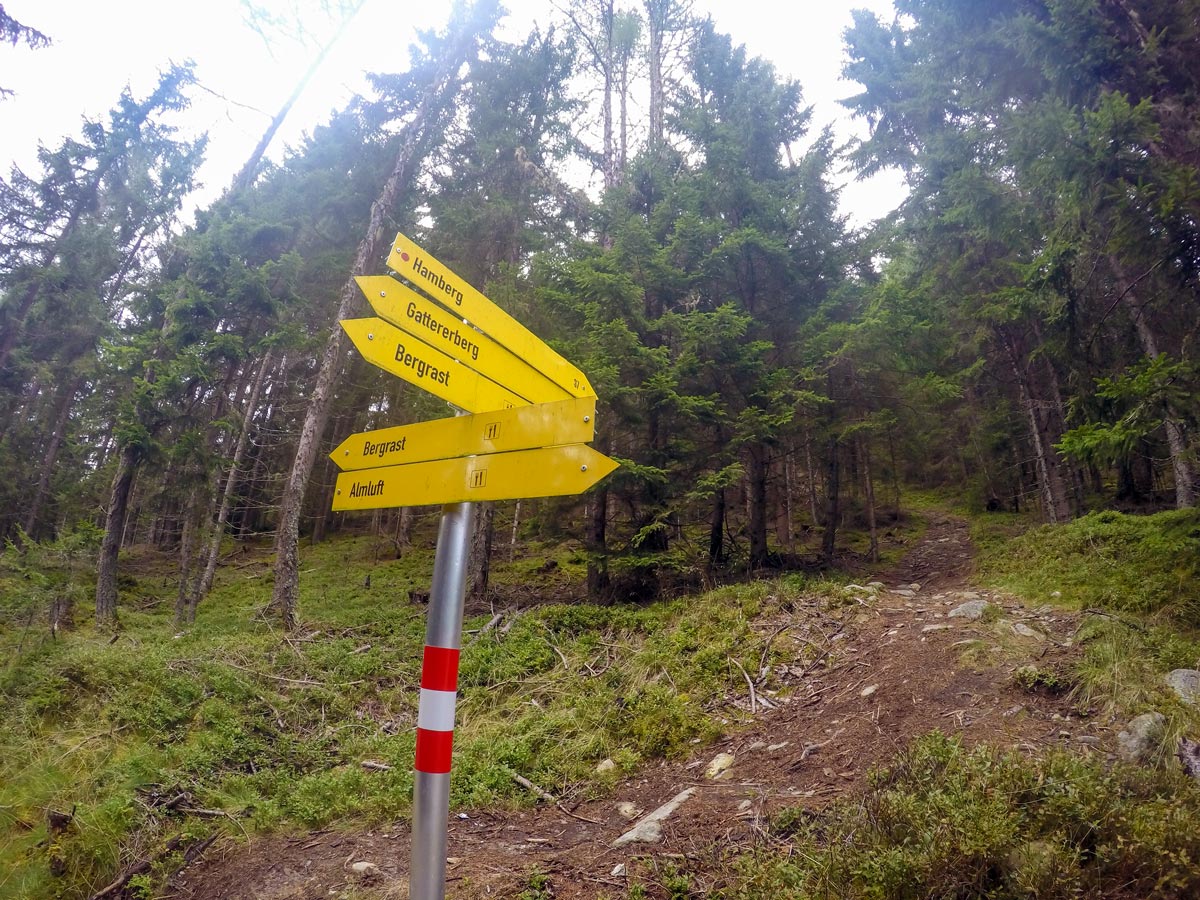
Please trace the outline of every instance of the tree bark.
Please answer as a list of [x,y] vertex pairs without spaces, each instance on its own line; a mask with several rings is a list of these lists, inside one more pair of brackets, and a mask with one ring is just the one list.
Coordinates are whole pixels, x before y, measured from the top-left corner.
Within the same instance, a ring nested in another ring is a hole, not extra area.
[[876,502],[871,463],[870,447],[866,438],[860,437],[860,457],[862,461],[862,471],[864,482],[867,515],[869,530],[869,558],[871,562],[878,562],[880,557],[876,512]]
[[427,86],[414,116],[404,127],[395,165],[371,208],[366,234],[358,246],[350,274],[341,290],[334,326],[323,354],[298,441],[295,457],[282,494],[275,545],[274,586],[270,607],[279,615],[283,625],[289,632],[297,627],[299,547],[299,521],[306,489],[332,403],[334,386],[346,342],[343,331],[335,322],[350,317],[363,303],[354,276],[371,272],[391,238],[385,230],[402,190],[414,177],[417,164],[459,88],[459,71],[472,54],[480,23],[494,21],[497,0],[482,0],[454,26],[455,30]]
[[124,448],[119,458],[112,485],[109,507],[106,515],[104,536],[101,545],[98,562],[95,607],[96,626],[100,628],[117,626],[117,563],[130,495],[140,456],[137,448],[130,446]]
[[193,562],[193,554],[200,512],[198,508],[199,486],[190,492],[185,511],[179,550],[179,562],[178,589],[174,613],[174,625],[179,628],[189,623],[194,618],[189,613],[191,597],[190,587]]
[[823,564],[828,567],[833,565],[836,545],[836,535],[840,513],[840,446],[837,436],[830,436],[827,451],[829,456],[826,485],[826,506],[825,525],[822,544],[822,556]]
[[235,449],[226,478],[219,507],[207,548],[204,568],[193,593],[191,604],[191,612],[193,619],[196,607],[211,590],[219,557],[220,546],[229,517],[233,496],[237,487],[239,472],[244,461],[254,418],[266,373],[272,360],[272,355],[269,351],[264,356],[255,377],[243,416]]
[[471,550],[468,597],[474,603],[484,603],[487,598],[490,575],[490,565],[494,542],[495,522],[495,502],[484,502],[477,506]]
[[589,555],[587,574],[587,589],[589,599],[595,602],[607,601],[610,587],[610,578],[608,568],[606,535],[608,498],[607,488],[602,488],[592,494],[589,509],[586,537],[586,545]]
[[1038,410],[1025,355],[1010,331],[1004,330],[1002,338],[1016,382],[1020,405],[1026,414],[1046,516],[1052,524],[1063,523],[1070,520],[1070,506],[1066,487],[1061,475],[1060,460],[1047,433]]
[[647,16],[648,35],[649,109],[649,125],[648,146],[652,152],[662,146],[665,133],[664,120],[663,77],[664,38],[669,8],[675,0],[643,0]]
[[41,515],[42,508],[49,493],[50,482],[56,465],[58,455],[65,439],[66,428],[74,402],[74,398],[83,381],[82,376],[76,376],[68,385],[60,399],[50,440],[44,452],[39,481],[34,493],[23,527],[24,532],[31,538],[36,540],[38,535],[38,521]]
[[[1196,505],[1195,474],[1188,459],[1188,441],[1178,420],[1169,414],[1164,416],[1163,424],[1167,439],[1173,474],[1177,509],[1190,508]],[[1120,264],[1115,258],[1109,258],[1117,276],[1117,288],[1121,293],[1121,298],[1132,319],[1143,351],[1148,358],[1156,358],[1160,352],[1157,339],[1147,320],[1141,305],[1134,290],[1134,284],[1126,277]]]
[[726,506],[725,488],[719,488],[714,498],[713,508],[710,520],[708,554],[708,559],[710,570],[718,567],[724,563],[724,537]]
[[812,457],[811,436],[806,430],[804,437],[804,447],[806,471],[807,492],[811,517],[814,529],[820,524],[820,517],[817,490],[817,479]]
[[748,526],[750,547],[749,566],[751,571],[765,567],[768,562],[767,523],[767,493],[766,489],[768,465],[768,450],[764,445],[755,443],[747,448],[747,469],[746,473]]
[[604,169],[604,182],[606,188],[612,188],[617,182],[617,168],[614,136],[612,99],[614,87],[614,4],[613,0],[602,0],[601,11],[604,44],[602,65],[604,82],[602,104]]

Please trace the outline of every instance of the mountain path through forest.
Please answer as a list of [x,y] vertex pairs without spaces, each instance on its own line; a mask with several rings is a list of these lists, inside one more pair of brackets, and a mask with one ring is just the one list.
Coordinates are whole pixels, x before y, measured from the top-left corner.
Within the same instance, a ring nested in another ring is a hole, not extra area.
[[[1018,686],[1012,673],[1024,664],[1052,671],[1065,667],[1074,653],[1078,614],[1047,607],[1030,609],[1006,595],[972,586],[973,550],[964,520],[936,514],[917,545],[873,587],[848,591],[844,607],[814,598],[759,624],[764,644],[786,655],[753,689],[728,696],[716,714],[730,721],[726,738],[698,748],[690,757],[643,766],[599,800],[546,802],[524,810],[473,809],[450,816],[448,897],[516,897],[535,870],[548,876],[556,900],[624,896],[636,878],[652,883],[662,866],[684,862],[699,892],[719,885],[728,857],[769,840],[765,826],[770,816],[787,807],[819,809],[862,788],[870,768],[885,764],[915,737],[936,729],[972,744],[982,742],[1033,753],[1060,746],[1081,753],[1107,753],[1115,739],[1105,724],[1083,715],[1064,697]],[[169,896],[186,900],[357,897],[406,898],[410,847],[408,825],[400,822],[386,828],[252,836],[248,843],[228,839],[173,879]],[[659,842],[613,844],[643,817],[687,792],[677,809],[662,821]],[[972,599],[991,604],[977,621],[947,614]],[[732,764],[714,780],[705,771],[720,753],[732,756]]]

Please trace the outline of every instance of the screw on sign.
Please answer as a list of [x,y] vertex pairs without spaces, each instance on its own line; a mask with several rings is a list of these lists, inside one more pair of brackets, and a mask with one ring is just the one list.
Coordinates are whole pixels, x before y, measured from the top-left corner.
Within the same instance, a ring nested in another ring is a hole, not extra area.
[[596,396],[584,374],[450,269],[399,234],[387,263],[411,288],[388,276],[364,276],[357,281],[379,317],[341,322],[365,360],[457,406],[457,417],[351,435],[330,456],[340,469],[332,508],[343,511],[443,503],[431,586],[422,671],[415,752],[410,900],[444,900],[450,775],[464,600],[476,501],[571,495],[585,491],[619,466],[585,444],[593,438]]

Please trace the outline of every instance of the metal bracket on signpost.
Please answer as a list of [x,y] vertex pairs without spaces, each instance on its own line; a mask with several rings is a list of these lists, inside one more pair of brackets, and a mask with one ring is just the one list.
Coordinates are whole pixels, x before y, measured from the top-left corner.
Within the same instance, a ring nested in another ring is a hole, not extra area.
[[410,879],[410,900],[443,900],[445,892],[451,756],[458,669],[467,574],[474,518],[474,505],[468,502],[444,505],[437,543],[428,612],[420,694],[416,743]]

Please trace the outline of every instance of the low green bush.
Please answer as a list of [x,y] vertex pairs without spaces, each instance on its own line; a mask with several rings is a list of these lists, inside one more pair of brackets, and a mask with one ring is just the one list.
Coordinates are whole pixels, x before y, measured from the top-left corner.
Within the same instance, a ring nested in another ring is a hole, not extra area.
[[890,766],[872,774],[866,794],[819,814],[787,809],[773,820],[773,834],[789,843],[786,855],[775,848],[740,858],[729,897],[744,900],[769,896],[781,900],[833,897],[867,900],[890,898],[1035,898],[1051,900],[1092,896],[1196,897],[1200,891],[1200,833],[1194,825],[1200,815],[1200,786],[1177,771],[1119,765],[1111,769],[1096,761],[1060,752],[1037,760],[983,746],[968,750],[958,741],[936,732],[919,739]]

